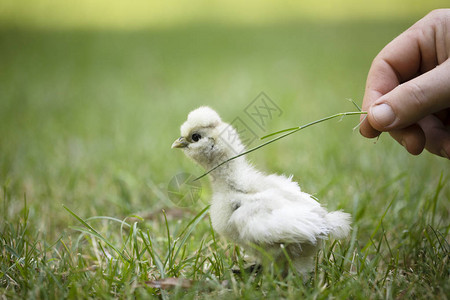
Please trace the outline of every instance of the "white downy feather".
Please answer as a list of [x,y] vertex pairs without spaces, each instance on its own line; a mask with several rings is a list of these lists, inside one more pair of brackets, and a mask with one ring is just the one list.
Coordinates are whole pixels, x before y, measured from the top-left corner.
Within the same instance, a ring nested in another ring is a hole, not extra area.
[[[305,274],[311,270],[315,253],[320,246],[320,241],[326,239],[331,235],[333,238],[340,239],[347,237],[350,231],[350,215],[341,211],[328,212],[310,195],[301,191],[297,183],[292,181],[292,177],[274,174],[266,175],[258,171],[242,156],[218,168],[211,173],[213,194],[210,212],[213,228],[220,234],[240,245],[264,261],[263,255],[255,249],[262,248],[281,266],[287,268],[287,262],[281,248],[285,248],[299,273]],[[206,169],[211,169],[223,161],[235,155],[237,150],[242,151],[244,148],[234,128],[223,122],[217,113],[209,107],[201,107],[189,113],[187,121],[181,126],[181,137],[188,142],[182,146],[186,155],[194,160]],[[192,134],[197,134],[202,137],[196,142],[192,139]]]

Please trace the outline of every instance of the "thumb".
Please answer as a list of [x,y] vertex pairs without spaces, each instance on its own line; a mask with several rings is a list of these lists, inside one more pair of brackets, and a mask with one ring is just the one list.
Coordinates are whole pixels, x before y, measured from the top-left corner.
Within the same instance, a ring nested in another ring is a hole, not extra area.
[[396,129],[400,129],[416,123],[426,116],[444,109],[450,107],[450,60],[448,60],[432,70],[417,77],[398,86],[388,93],[379,98],[369,109],[368,114],[368,120],[372,127],[380,131],[390,131]]

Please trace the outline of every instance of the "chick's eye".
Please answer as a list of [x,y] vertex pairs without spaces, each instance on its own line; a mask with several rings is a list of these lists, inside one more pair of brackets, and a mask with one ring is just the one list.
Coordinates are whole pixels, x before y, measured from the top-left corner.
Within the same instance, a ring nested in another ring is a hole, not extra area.
[[200,139],[201,139],[201,135],[197,133],[194,133],[191,138],[192,138],[193,141],[196,142]]

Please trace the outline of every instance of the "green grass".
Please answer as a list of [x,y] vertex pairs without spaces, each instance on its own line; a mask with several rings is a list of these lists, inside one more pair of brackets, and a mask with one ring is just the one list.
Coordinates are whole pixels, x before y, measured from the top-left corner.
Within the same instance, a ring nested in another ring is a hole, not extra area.
[[[315,274],[306,281],[292,274],[283,280],[274,269],[268,268],[259,276],[232,274],[231,267],[244,265],[244,254],[212,231],[206,209],[211,192],[207,179],[202,179],[203,192],[198,202],[187,207],[175,207],[165,192],[172,177],[182,172],[198,175],[204,172],[169,145],[179,136],[179,127],[191,109],[204,104],[213,106],[229,122],[240,116],[259,136],[300,125],[340,112],[355,109],[346,97],[361,103],[366,74],[372,59],[383,46],[412,22],[297,23],[255,27],[228,27],[209,24],[199,24],[181,28],[135,31],[43,31],[4,29],[0,31],[0,183],[2,187],[0,211],[0,293],[7,298],[147,298],[151,296],[163,298],[339,298],[447,298],[450,293],[449,266],[449,213],[450,209],[449,162],[425,153],[413,158],[385,134],[376,142],[364,139],[351,129],[358,124],[358,117],[349,116],[340,121],[334,119],[308,128],[250,154],[249,159],[263,171],[292,174],[305,191],[313,194],[330,209],[343,209],[353,215],[353,230],[351,239],[337,243],[329,241],[318,255]],[[282,116],[272,119],[263,131],[244,114],[244,109],[263,90],[283,111]],[[155,279],[175,277],[191,280],[189,288],[160,289],[153,284]]]

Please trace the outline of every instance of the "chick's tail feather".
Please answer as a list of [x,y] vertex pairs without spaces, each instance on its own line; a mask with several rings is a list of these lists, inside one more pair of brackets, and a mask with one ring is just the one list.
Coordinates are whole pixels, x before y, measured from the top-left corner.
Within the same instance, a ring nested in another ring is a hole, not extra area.
[[341,239],[345,238],[349,235],[351,228],[350,223],[351,225],[351,215],[347,213],[345,213],[341,211],[334,211],[329,213],[325,215],[325,217],[331,229],[330,232],[331,236],[336,239]]

